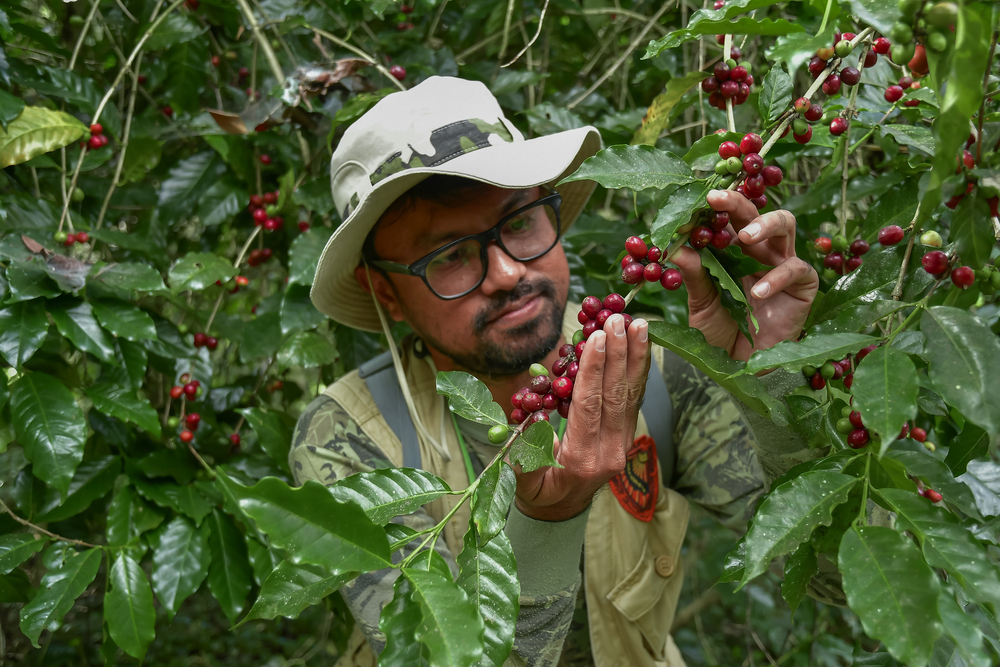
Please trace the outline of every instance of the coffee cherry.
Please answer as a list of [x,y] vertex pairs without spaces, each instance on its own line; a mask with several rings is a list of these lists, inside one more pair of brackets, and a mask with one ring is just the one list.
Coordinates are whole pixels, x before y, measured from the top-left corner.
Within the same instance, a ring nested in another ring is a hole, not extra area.
[[800,97],[795,101],[794,108],[796,112],[800,114],[804,114],[810,109],[811,105],[810,100],[804,97]]
[[844,376],[843,380],[845,388],[849,392],[853,383],[853,373],[849,373]]
[[662,252],[661,249],[655,246],[653,246],[647,251],[646,258],[649,262],[658,262],[662,256]]
[[718,152],[721,158],[726,159],[733,157],[739,158],[741,155],[740,147],[733,141],[726,141],[721,144]]
[[588,322],[583,326],[582,333],[585,339],[589,338],[591,334],[595,332],[599,327],[596,319]]
[[592,319],[596,316],[603,306],[601,300],[594,296],[588,296],[583,299],[581,306],[582,308],[582,312]]
[[840,366],[828,361],[823,364],[819,371],[823,378],[828,380],[833,379],[839,379],[838,372],[842,375],[842,370]]
[[807,121],[814,122],[818,121],[822,118],[823,112],[823,107],[819,104],[812,104],[809,108],[804,114],[804,116]]
[[742,139],[739,146],[743,155],[748,156],[752,154],[759,154],[759,153],[763,146],[763,141],[761,137],[754,133],[747,133]]
[[644,271],[645,267],[639,262],[635,262],[627,266],[626,266],[622,273],[622,281],[629,285],[636,285],[640,283],[644,280]]
[[749,74],[745,66],[738,65],[730,70],[730,80],[738,82],[743,82]]
[[874,50],[869,50],[865,55],[863,66],[864,69],[868,69],[874,67],[877,63],[878,59],[878,55]]
[[529,413],[534,412],[540,409],[542,404],[542,399],[540,395],[534,392],[528,391],[523,396],[521,402],[522,408]]
[[271,157],[267,154],[261,154],[259,158],[261,164],[266,165],[270,165],[271,163]]
[[755,176],[761,173],[764,167],[764,160],[760,155],[752,151],[743,158],[742,166],[749,176]]
[[[579,371],[579,364],[576,360],[568,364],[565,371],[564,376],[574,381]],[[582,344],[585,341],[581,341]]]
[[904,237],[904,232],[902,228],[897,225],[892,225],[881,228],[878,234],[878,242],[884,246],[892,246],[898,244]]
[[712,219],[711,226],[714,233],[720,231],[726,228],[730,221],[729,213],[724,211],[716,211]]
[[606,322],[614,313],[608,309],[602,309],[598,314],[594,321],[598,328],[603,328]]
[[728,230],[723,229],[719,231],[714,232],[712,240],[710,242],[712,246],[721,250],[726,248],[732,241],[732,236]]
[[511,397],[510,401],[514,408],[519,408],[523,407],[522,404],[523,398],[528,391],[526,387],[522,387]]
[[801,144],[805,144],[809,142],[812,136],[812,127],[807,125],[804,132],[800,134],[798,133],[793,133],[793,137],[795,141]]
[[207,339],[206,334],[202,332],[198,332],[194,334],[193,342],[195,347],[201,347],[205,346]]
[[940,250],[935,250],[924,255],[921,261],[924,270],[932,274],[940,274],[947,271],[949,262],[946,254]]
[[936,247],[941,247],[943,243],[943,239],[937,231],[932,230],[928,230],[921,235],[920,240],[921,244]]
[[714,234],[711,228],[704,226],[697,226],[692,232],[689,241],[692,247],[698,249],[706,247],[711,241]]
[[842,273],[844,258],[842,253],[836,252],[832,252],[826,256],[823,263],[824,267]]
[[88,232],[78,232],[75,236],[75,241],[81,244],[89,242],[90,238]]
[[739,84],[739,91],[736,96],[735,101],[738,106],[744,104],[749,97],[750,93],[750,85],[752,85],[752,77],[748,75],[744,81]]
[[[638,261],[630,255],[626,254],[621,261],[621,266],[623,269],[629,265]],[[586,322],[582,321],[581,320],[581,324]]]
[[817,237],[814,242],[814,248],[819,252],[825,255],[831,252],[832,248],[832,239],[828,237]]
[[840,92],[842,80],[840,76],[836,74],[831,74],[824,82],[822,88],[825,94],[832,96],[837,94]]
[[725,0],[716,0],[713,4],[713,8],[716,10],[721,9],[725,4]]
[[530,423],[536,423],[540,421],[549,421],[549,416],[545,411],[539,410],[531,415],[529,419]]
[[866,254],[870,248],[868,242],[862,239],[855,239],[850,245],[849,249],[852,254],[858,256]]
[[612,293],[605,298],[603,302],[603,307],[613,313],[623,313],[625,306],[625,299],[620,294]]
[[826,61],[816,56],[811,59],[809,63],[808,68],[814,79],[818,77],[826,68]]
[[739,82],[729,79],[721,83],[719,92],[725,99],[735,98],[739,91]]
[[260,223],[264,223],[268,218],[267,214],[265,209],[261,208],[257,208],[253,210],[252,216],[255,222]]
[[189,413],[185,419],[185,424],[187,428],[193,431],[197,430],[198,426],[201,421],[200,414],[196,413]]
[[845,435],[849,434],[850,432],[854,430],[854,427],[848,418],[840,418],[837,422],[835,427],[838,432]]
[[771,165],[763,168],[761,175],[766,186],[773,187],[781,183],[783,176],[782,170],[778,166]]
[[737,46],[733,45],[731,48],[731,58],[738,61],[742,58],[742,54],[741,49]]
[[530,416],[528,412],[521,408],[515,408],[511,414],[511,421],[518,424],[522,423]]
[[903,95],[903,88],[897,85],[892,85],[887,88],[884,94],[884,99],[890,103],[894,103],[900,100]]
[[757,175],[747,177],[744,182],[744,188],[747,196],[752,199],[760,196],[764,194],[765,188],[762,176]]
[[665,270],[661,276],[660,281],[661,286],[668,290],[672,291],[677,289],[683,284],[683,278],[678,269],[670,268]]
[[506,425],[498,424],[490,428],[488,432],[488,438],[491,443],[499,445],[505,443],[509,436],[509,430]]
[[657,263],[650,263],[644,267],[643,278],[649,282],[657,282],[660,278],[662,274],[662,266]]
[[975,273],[969,266],[961,266],[954,269],[951,274],[952,283],[963,289],[967,288],[973,284],[975,280]]
[[743,166],[742,161],[739,157],[731,157],[726,160],[727,172],[734,175],[739,173],[743,170]]
[[168,106],[164,106],[161,110],[164,115],[169,118],[171,118],[173,114],[173,110],[172,107]]
[[310,228],[309,222],[302,220],[297,223],[298,228],[302,233],[307,232]]
[[183,430],[179,435],[180,440],[185,443],[190,443],[194,438],[194,434],[189,430]]
[[217,338],[209,336],[206,339],[206,346],[210,351],[214,351],[217,348],[218,342]]
[[974,169],[976,165],[975,160],[971,153],[967,150],[963,150],[962,162],[967,169]]
[[810,386],[815,390],[820,390],[826,387],[826,381],[820,373],[815,373],[810,379]]
[[905,422],[897,439],[903,439],[907,437],[909,433],[910,428],[908,423]]
[[91,136],[87,143],[89,150],[95,150],[99,149],[102,145],[101,138],[98,134],[93,136]]
[[714,168],[715,173],[721,176],[725,176],[729,175],[728,165],[728,161],[723,159],[717,162]]
[[553,381],[552,386],[552,391],[559,399],[568,399],[572,394],[574,384],[571,379],[564,377],[560,377]]
[[761,194],[760,196],[756,197],[750,199],[750,202],[754,205],[757,210],[761,210],[765,208],[768,203],[768,199],[766,194]]
[[626,249],[631,256],[638,260],[644,259],[647,255],[648,249],[643,239],[637,236],[631,236],[626,240],[625,245]]
[[183,388],[180,386],[173,386],[170,390],[170,397],[175,400],[180,398],[183,393]]
[[848,445],[854,449],[860,449],[866,446],[869,441],[869,433],[867,429],[861,428],[857,428],[848,435]]
[[853,50],[853,47],[851,43],[848,39],[843,39],[837,42],[834,50],[837,57],[841,58],[845,58],[850,55]]
[[927,435],[925,430],[918,427],[913,427],[910,432],[910,437],[915,440],[919,442],[925,442]]
[[853,256],[846,260],[844,265],[845,269],[845,273],[849,273],[858,268],[864,263],[862,257],[857,256]]
[[389,73],[395,78],[400,81],[404,80],[407,74],[406,69],[399,65],[394,65],[389,69]]
[[714,67],[713,71],[714,75],[720,82],[723,82],[730,79],[730,69],[728,65],[724,62],[718,62]]
[[874,41],[874,51],[880,55],[884,55],[888,54],[890,49],[892,45],[890,41],[884,37],[880,37]]
[[922,495],[934,503],[940,502],[944,497],[938,492],[932,489],[925,489]]
[[864,426],[860,413],[852,410],[849,416],[850,421],[855,428],[863,428]]
[[558,406],[559,400],[554,394],[550,393],[545,393],[542,397],[542,409],[547,411],[554,410]]
[[702,81],[701,86],[703,91],[707,93],[712,93],[719,90],[721,82],[713,75],[709,77]]

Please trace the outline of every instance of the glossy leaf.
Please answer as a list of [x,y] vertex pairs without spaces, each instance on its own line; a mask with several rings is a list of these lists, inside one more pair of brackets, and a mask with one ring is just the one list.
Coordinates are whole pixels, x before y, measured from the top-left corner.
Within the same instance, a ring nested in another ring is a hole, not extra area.
[[481,547],[492,539],[504,528],[516,488],[516,478],[513,470],[505,461],[499,461],[481,474],[479,486],[472,498],[472,520],[475,526],[475,532]]
[[0,603],[25,603],[30,601],[31,597],[31,582],[26,572],[17,569],[8,574],[0,574]]
[[124,546],[131,543],[144,533],[159,526],[163,520],[164,515],[142,500],[132,486],[124,486],[115,493],[108,507],[107,526],[107,545],[112,546]]
[[164,21],[151,33],[144,48],[151,51],[159,51],[174,45],[193,40],[200,36],[205,31],[195,19],[183,13],[174,12],[166,17]]
[[945,462],[955,475],[960,475],[964,473],[970,461],[983,457],[987,454],[989,446],[989,437],[985,431],[973,424],[967,423],[965,427],[957,437],[951,443]]
[[468,420],[491,426],[507,424],[507,418],[500,405],[494,402],[493,397],[486,385],[470,374],[460,371],[438,372],[436,383],[437,387],[437,392],[448,397],[448,405],[452,411]]
[[631,142],[632,145],[639,144],[654,145],[662,132],[669,126],[671,112],[689,90],[706,78],[709,73],[698,71],[688,73],[682,77],[671,78],[667,83],[664,91],[655,97],[648,107],[640,127],[636,132]]
[[730,274],[715,255],[710,252],[702,252],[700,256],[702,266],[711,274],[720,290],[722,298],[722,305],[728,309],[734,321],[749,342],[753,343],[747,323],[748,317],[753,327],[754,333],[759,332],[760,327],[741,285],[740,281]]
[[157,292],[166,289],[160,274],[155,268],[145,264],[127,262],[107,264],[103,266],[90,276],[90,280],[111,288],[124,290],[144,292]]
[[182,486],[171,483],[154,483],[132,477],[132,483],[141,494],[161,507],[172,509],[191,518],[199,525],[212,512],[212,505],[196,487],[192,484]]
[[209,529],[208,543],[211,555],[207,579],[210,591],[219,603],[229,621],[233,623],[246,606],[246,600],[252,584],[252,571],[247,556],[247,549],[243,537],[230,518],[217,509],[213,509],[205,524]]
[[697,181],[680,187],[673,191],[661,205],[651,226],[651,237],[653,244],[663,249],[669,246],[673,234],[682,226],[691,220],[693,211],[697,211],[705,207],[707,194],[710,190],[703,181]]
[[820,366],[827,360],[839,360],[848,354],[855,353],[864,347],[879,341],[875,337],[852,333],[842,334],[818,334],[808,335],[800,341],[782,341],[769,349],[755,351],[748,361],[744,372],[753,373],[772,368],[782,368],[790,372],[799,372],[805,365]]
[[269,312],[261,314],[254,320],[245,325],[243,331],[243,340],[240,346],[240,358],[245,364],[261,358],[270,358],[277,352],[282,340],[282,335],[280,321],[280,316],[278,312]]
[[40,551],[48,544],[47,540],[35,538],[37,537],[29,533],[17,533],[0,536],[0,574],[6,575],[34,554]]
[[520,583],[517,577],[517,567],[511,546],[506,534],[499,530],[491,539],[479,534],[474,522],[465,533],[463,549],[458,558],[460,572],[457,583],[468,595],[470,600],[477,605],[483,618],[485,633],[482,659],[478,664],[484,667],[500,667],[510,653],[513,642],[515,625],[519,612]]
[[272,412],[267,412],[259,408],[244,408],[238,410],[246,419],[257,435],[259,443],[264,450],[282,470],[288,471],[288,457],[291,441],[291,434],[279,414]]
[[741,586],[765,571],[772,560],[795,550],[802,543],[808,540],[814,529],[822,525],[831,525],[833,508],[847,501],[848,493],[858,481],[855,477],[828,471],[810,471],[774,489],[764,500],[752,521],[746,537],[746,564]]
[[224,284],[230,278],[236,275],[236,271],[227,259],[212,253],[189,253],[176,262],[170,269],[168,279],[172,291],[176,294],[186,290],[193,291],[199,291],[221,280]]
[[[191,212],[203,193],[211,187],[225,170],[225,166],[213,151],[209,150],[181,160],[171,169],[167,178],[162,181],[158,196],[158,203],[162,217],[169,223],[178,221]],[[178,69],[201,76],[197,71],[185,66],[179,58],[171,61]]]
[[319,312],[312,303],[309,297],[309,289],[301,285],[291,284],[283,295],[280,310],[281,331],[283,335],[314,329],[327,320],[326,316]]
[[463,667],[476,665],[483,655],[484,622],[475,601],[450,578],[432,571],[423,571],[410,568],[401,570],[413,589],[413,599],[421,611],[422,620],[415,630],[415,639],[426,647],[428,663],[432,667]]
[[666,152],[647,145],[618,145],[606,148],[588,159],[571,175],[563,179],[560,184],[582,180],[593,180],[607,188],[627,188],[638,191],[650,188],[662,189],[672,185],[682,185],[690,183],[695,180],[690,168],[682,159],[672,153]]
[[55,378],[43,373],[28,373],[11,386],[11,415],[19,441],[24,449],[24,454],[33,465],[33,474],[65,495],[75,471],[83,457],[87,428],[83,413],[69,390]]
[[115,559],[108,576],[110,588],[105,598],[104,611],[104,619],[111,637],[119,647],[132,657],[142,660],[149,645],[155,637],[155,615],[152,592],[145,573],[136,561],[126,554],[122,554]]
[[938,306],[926,310],[921,317],[921,329],[934,353],[929,360],[929,375],[935,387],[948,404],[958,408],[966,419],[995,435],[1000,432],[1000,339],[980,320],[967,311],[944,306]]
[[857,613],[867,634],[883,642],[896,659],[915,667],[926,665],[930,658],[934,642],[943,632],[937,605],[940,586],[937,577],[924,561],[914,543],[890,528],[874,526],[850,528],[844,535],[839,552],[839,568],[843,577],[843,586],[851,609]]
[[9,365],[18,369],[22,367],[42,345],[48,330],[48,324],[43,303],[37,300],[15,303],[0,311],[0,352]]
[[864,222],[863,235],[869,242],[874,242],[880,229],[887,226],[896,225],[906,230],[914,217],[919,199],[917,182],[911,180],[906,180],[890,189],[873,203]]
[[778,65],[771,68],[764,78],[761,92],[758,99],[758,110],[764,122],[768,126],[776,122],[783,113],[790,108],[792,100],[792,84],[791,77]]
[[161,427],[158,415],[148,400],[138,398],[130,386],[118,386],[108,383],[100,383],[87,388],[85,393],[93,402],[94,408],[103,413],[126,422],[132,422],[156,439],[161,438]]
[[115,358],[114,347],[114,341],[101,327],[94,316],[90,304],[84,301],[74,303],[67,301],[60,300],[47,302],[46,307],[60,333],[67,338],[79,349],[95,356],[99,359],[106,362],[113,362]]
[[324,598],[345,584],[352,577],[351,572],[332,575],[322,567],[308,564],[295,564],[283,559],[267,577],[251,610],[241,623],[255,619],[271,619],[281,616],[296,619],[302,610],[311,605],[320,603]]
[[987,199],[981,190],[976,190],[964,197],[955,210],[952,221],[949,237],[955,244],[955,249],[961,259],[961,263],[977,269],[989,263],[992,250],[996,241],[991,222],[991,215]]
[[93,312],[104,327],[111,333],[129,341],[152,340],[156,338],[156,330],[153,320],[147,312],[129,303],[115,299],[103,299],[91,301]]
[[64,501],[56,490],[50,489],[43,499],[35,520],[40,521],[61,521],[76,515],[88,508],[92,502],[103,497],[110,492],[121,469],[121,458],[117,456],[106,456],[84,462],[77,468],[70,484]]
[[530,472],[544,466],[562,467],[553,456],[554,442],[554,433],[548,421],[540,421],[528,426],[523,433],[514,440],[509,451],[509,460],[512,465],[520,465],[523,472]]
[[245,191],[235,183],[225,179],[218,181],[209,188],[200,199],[197,210],[197,214],[203,224],[210,226],[216,226],[231,219],[243,209],[245,205],[246,195]]
[[424,667],[428,665],[428,649],[414,638],[423,619],[423,611],[413,598],[413,588],[405,577],[399,576],[394,583],[394,595],[392,601],[383,608],[379,621],[379,629],[386,635],[386,647],[379,656],[380,665],[387,667]]
[[181,516],[177,516],[165,526],[153,556],[152,586],[157,598],[166,611],[168,619],[172,619],[185,599],[196,592],[207,576],[211,557],[209,546],[210,523],[206,522],[198,529],[189,520]]
[[[687,42],[697,39],[702,35],[712,35],[722,33],[745,35],[761,35],[776,36],[803,32],[805,30],[802,25],[783,19],[756,18],[748,16],[733,21],[707,18],[708,10],[700,10],[693,15],[686,28],[672,31],[659,40],[649,43],[644,59],[658,56],[663,50],[676,48]],[[696,23],[695,18],[704,11],[706,17]]]
[[82,552],[73,551],[69,558],[59,567],[48,572],[42,577],[40,589],[33,599],[22,607],[20,613],[20,629],[36,648],[39,648],[38,638],[44,629],[54,630],[61,626],[63,618],[72,607],[75,601],[95,579],[101,562],[102,549],[94,548]]
[[6,132],[8,128],[9,123],[18,117],[25,107],[24,101],[19,98],[4,91],[0,91],[0,128]]
[[294,367],[311,368],[332,364],[337,358],[337,351],[327,336],[314,331],[298,332],[285,340],[277,354],[278,363],[280,368],[290,368]]
[[938,610],[947,634],[953,638],[957,651],[961,658],[968,667],[989,667],[991,663],[983,649],[983,634],[976,619],[972,615],[962,608],[952,595],[945,591],[938,599]]
[[397,516],[409,514],[452,491],[442,479],[431,473],[420,469],[398,468],[385,468],[369,472],[352,474],[339,480],[329,487],[330,492],[337,500],[354,504],[360,507],[374,524],[384,526]]
[[313,227],[303,234],[299,235],[292,243],[289,252],[289,281],[300,285],[311,286],[320,256],[332,232],[330,228],[320,227]]
[[[978,519],[980,514],[977,508],[978,499],[974,495],[974,491],[969,488],[972,484],[963,483],[964,479],[956,479],[949,468],[941,461],[927,453],[915,451],[902,451],[890,450],[886,458],[890,457],[903,464],[908,475],[919,477],[929,486],[943,494],[947,503],[959,508],[964,513]],[[997,512],[1000,513],[1000,505]]]
[[855,370],[851,392],[855,398],[854,407],[860,414],[866,427],[881,436],[880,456],[888,449],[889,445],[898,438],[904,424],[917,417],[917,405],[918,383],[916,368],[908,355],[891,347],[881,346],[867,355]]
[[[719,160],[719,149],[724,141],[733,141],[738,144],[743,136],[740,132],[722,132],[709,134],[694,142],[688,152],[684,155],[684,159],[694,170],[705,171],[712,171]],[[679,187],[668,199],[672,199],[685,189]],[[692,211],[703,208],[704,201],[701,206],[691,207]],[[654,222],[654,229],[657,224]]]
[[784,579],[781,586],[782,596],[790,606],[793,615],[806,593],[810,582],[818,572],[818,562],[816,553],[812,546],[809,542],[803,542],[786,561],[784,571]]
[[125,155],[122,173],[122,180],[126,182],[137,182],[143,180],[149,172],[159,164],[162,156],[162,147],[159,141],[150,137],[130,137],[128,149]]
[[851,11],[863,22],[874,27],[880,32],[885,34],[889,33],[895,21],[899,20],[900,12],[896,3],[885,0],[850,0]]
[[88,131],[86,126],[73,116],[65,112],[41,107],[27,106],[15,119],[8,123],[5,130],[0,130],[0,169],[26,162],[33,158],[69,145],[81,138]]

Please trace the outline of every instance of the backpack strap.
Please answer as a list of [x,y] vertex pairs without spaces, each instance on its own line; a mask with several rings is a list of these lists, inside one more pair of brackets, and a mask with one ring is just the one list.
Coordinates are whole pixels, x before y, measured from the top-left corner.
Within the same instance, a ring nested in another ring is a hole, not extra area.
[[671,399],[659,365],[654,358],[650,365],[643,403],[641,410],[650,435],[656,444],[658,462],[661,468],[663,482],[666,487],[672,488],[677,455],[675,444],[673,440],[673,411]]
[[416,430],[407,408],[405,399],[394,368],[391,353],[387,351],[366,362],[359,367],[359,376],[364,379],[375,403],[390,429],[394,432],[401,442],[403,454],[403,467],[414,468],[421,468],[421,457]]

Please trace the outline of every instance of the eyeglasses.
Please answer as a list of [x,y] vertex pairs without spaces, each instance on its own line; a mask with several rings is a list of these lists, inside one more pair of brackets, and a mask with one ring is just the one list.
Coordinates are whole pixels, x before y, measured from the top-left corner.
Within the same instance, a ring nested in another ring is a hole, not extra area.
[[457,299],[470,293],[481,285],[488,272],[488,245],[493,242],[515,261],[526,262],[544,255],[556,245],[561,233],[560,211],[561,195],[553,193],[524,206],[505,216],[490,230],[457,239],[408,265],[366,256],[368,263],[387,272],[420,277],[436,296],[445,300]]

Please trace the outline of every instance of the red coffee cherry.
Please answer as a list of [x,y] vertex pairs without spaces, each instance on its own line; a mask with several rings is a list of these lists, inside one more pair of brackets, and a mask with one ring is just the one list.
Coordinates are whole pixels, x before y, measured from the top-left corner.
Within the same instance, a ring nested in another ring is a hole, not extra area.
[[194,438],[194,434],[189,430],[183,430],[179,435],[180,440],[185,443],[190,443]]
[[845,388],[849,392],[853,383],[853,372],[844,376],[843,380]]
[[211,57],[211,64],[215,67],[219,67],[221,63],[221,60],[219,56],[215,55]]
[[180,386],[173,386],[170,390],[170,397],[173,399],[179,399],[183,393],[183,388]]
[[655,282],[659,280],[662,274],[662,268],[660,264],[656,263],[650,263],[644,267],[643,276],[646,281],[651,282]]
[[395,78],[400,81],[404,80],[407,74],[406,69],[398,65],[394,65],[389,69],[389,73]]
[[713,73],[717,79],[721,82],[723,82],[730,79],[730,69],[728,65],[724,62],[718,62],[714,67]]
[[810,379],[810,386],[815,390],[820,390],[826,387],[826,381],[821,374],[817,372]]
[[822,88],[825,94],[829,96],[833,96],[839,93],[841,88],[841,77],[836,74],[831,74],[824,82]]
[[814,122],[818,121],[822,118],[823,112],[823,107],[819,104],[812,104],[809,108],[804,114],[804,116],[807,121]]
[[712,93],[718,90],[721,83],[714,75],[709,77],[702,81],[701,86],[703,91],[707,93]]
[[761,175],[766,186],[771,187],[777,186],[783,179],[783,173],[779,166],[770,165],[772,166],[767,166],[762,170]]
[[972,285],[975,280],[975,273],[969,266],[961,266],[953,269],[951,276],[952,282],[957,286],[964,289]]
[[913,78],[908,76],[902,76],[898,81],[898,85],[905,90],[911,86],[914,82]]
[[755,176],[761,173],[764,168],[764,162],[762,157],[758,153],[752,152],[743,157],[743,167],[749,176]]
[[299,229],[301,233],[307,232],[310,228],[309,222],[302,220],[297,223]]
[[653,246],[647,251],[646,258],[649,262],[658,262],[662,256],[662,252],[660,248]]
[[898,244],[904,237],[904,232],[902,228],[896,225],[890,225],[879,230],[878,237],[879,243],[884,246],[892,246]]
[[844,258],[842,253],[836,252],[830,252],[824,259],[823,265],[826,268],[832,269],[838,272],[843,272],[843,264]]
[[193,341],[195,347],[202,347],[206,344],[207,338],[206,334],[202,332],[198,332],[194,334]]
[[940,502],[944,497],[938,492],[930,488],[924,490],[922,494],[924,497],[930,500],[934,503]]
[[536,423],[540,421],[549,421],[549,417],[547,413],[543,410],[539,410],[531,415],[530,419],[530,423]]
[[547,411],[556,409],[558,405],[560,399],[552,393],[547,393],[542,396],[542,409]]
[[730,217],[728,212],[724,211],[716,211],[712,219],[711,227],[714,232],[720,231],[726,228],[729,223]]
[[706,247],[712,240],[714,233],[711,228],[704,226],[697,226],[692,232],[689,241],[692,247],[699,249]]
[[749,74],[745,66],[738,66],[731,69],[730,74],[730,80],[738,82],[743,82]]
[[748,75],[744,81],[739,83],[739,92],[737,93],[735,101],[737,105],[741,105],[746,102],[750,94],[750,85],[752,85],[752,77]]
[[814,242],[814,248],[819,252],[825,255],[831,252],[832,248],[832,239],[829,237],[817,237]]
[[612,293],[605,298],[603,302],[603,307],[613,313],[623,313],[625,306],[625,300],[620,294]]
[[810,109],[811,105],[810,100],[804,97],[799,97],[795,102],[794,107],[796,112],[800,114],[804,114]]
[[874,50],[870,50],[866,53],[863,67],[866,69],[873,67],[877,64],[878,59],[878,55]]
[[514,408],[522,408],[522,401],[524,396],[527,392],[527,388],[521,388],[511,397],[510,401]]
[[206,338],[206,346],[209,350],[214,351],[217,347],[218,342],[217,338],[210,336]]
[[554,380],[552,384],[552,391],[559,399],[567,399],[572,395],[573,387],[573,382],[571,379],[564,377],[559,377]]
[[902,439],[906,438],[909,434],[910,428],[908,423],[905,422],[897,439]]
[[967,150],[963,150],[962,162],[967,169],[973,169],[976,165],[975,160],[971,153]]
[[265,209],[261,208],[257,208],[253,210],[252,216],[255,222],[262,223],[268,219],[267,213]]
[[164,106],[161,110],[164,115],[169,118],[171,118],[173,114],[173,110],[172,107],[168,106]]
[[874,50],[877,54],[882,55],[888,54],[891,48],[891,43],[886,37],[881,37],[876,39],[874,43]]
[[201,420],[200,414],[192,412],[188,414],[185,419],[185,423],[188,428],[193,431],[197,430],[199,424]]
[[818,77],[826,68],[826,61],[816,56],[811,59],[809,63],[808,68],[814,79]]
[[926,253],[923,257],[921,261],[924,270],[932,274],[939,274],[947,271],[949,262],[946,254],[938,250]]
[[915,427],[910,430],[910,436],[912,439],[922,443],[926,441],[927,436],[926,432],[923,428]]
[[877,345],[873,344],[861,349],[855,356],[855,362],[859,363],[867,356],[876,349],[877,349]]
[[103,134],[103,126],[99,123],[95,123],[90,126],[91,135],[99,135]]
[[762,176],[758,175],[754,176],[748,176],[744,182],[744,188],[746,193],[749,198],[755,198],[764,194],[765,188]]
[[853,255],[860,256],[866,254],[870,248],[868,242],[862,239],[856,239],[850,244],[849,249]]
[[593,319],[602,308],[602,301],[598,298],[594,296],[588,296],[583,299],[581,306],[582,306],[582,312],[592,319]]
[[230,441],[233,446],[239,448],[241,441],[241,437],[238,433],[234,433],[229,436]]
[[768,203],[768,199],[766,194],[761,194],[760,196],[756,197],[750,199],[751,203],[759,210],[764,209]]
[[811,140],[812,134],[812,126],[807,126],[805,133],[801,135],[793,133],[793,137],[795,141],[801,144],[806,144]]
[[250,205],[253,207],[262,207],[266,200],[261,195],[255,194],[250,196]]
[[752,154],[758,154],[763,147],[763,140],[758,134],[752,133],[747,133],[742,139],[740,143],[740,149],[743,155],[748,156]]
[[857,428],[848,435],[848,443],[851,448],[858,449],[865,447],[869,441],[869,433],[867,429],[861,428]]
[[521,404],[523,409],[529,412],[534,412],[542,408],[542,397],[538,394],[534,392],[528,391],[522,398]]
[[271,163],[271,157],[267,154],[262,154],[259,158],[261,164],[266,165],[270,165]]
[[732,236],[728,230],[723,229],[719,231],[714,232],[711,244],[712,246],[721,250],[727,247],[732,242]]
[[593,333],[599,328],[596,319],[594,319],[584,324],[582,331],[585,339],[588,339],[592,333]]
[[741,155],[740,147],[734,141],[726,141],[721,144],[718,152],[722,159],[727,159],[733,157],[740,157]]
[[678,269],[670,268],[665,270],[661,276],[660,281],[661,286],[670,291],[678,289],[683,283],[683,278]]
[[861,74],[857,68],[853,67],[846,67],[841,70],[840,77],[841,80],[844,85],[852,86],[857,84],[860,80]]
[[830,125],[830,133],[835,136],[838,136],[844,133],[848,128],[848,121],[842,117],[837,117],[832,119]]
[[90,150],[97,150],[103,145],[101,141],[101,136],[95,135],[89,138],[87,145]]
[[599,328],[603,328],[606,322],[614,313],[607,309],[602,309],[598,314],[594,321]]
[[849,419],[852,425],[856,428],[863,428],[864,426],[860,413],[857,411],[852,411],[849,415]]
[[739,82],[729,79],[721,83],[719,92],[723,97],[728,99],[736,97],[739,92]]
[[900,100],[903,95],[903,90],[901,86],[893,85],[887,88],[884,94],[884,99],[890,103],[894,103]]
[[645,259],[648,249],[644,241],[640,237],[632,236],[626,240],[625,245],[627,251],[631,256],[637,260]]
[[246,66],[241,66],[238,71],[238,75],[240,79],[242,79],[246,78],[249,74],[249,70]]
[[519,408],[515,408],[511,414],[511,421],[518,424],[523,423],[530,415],[526,410]]

